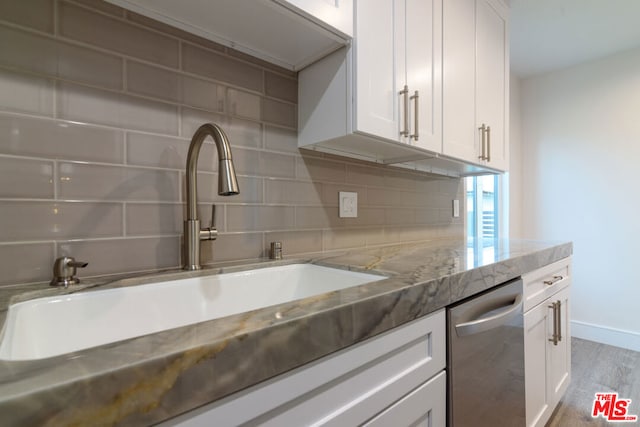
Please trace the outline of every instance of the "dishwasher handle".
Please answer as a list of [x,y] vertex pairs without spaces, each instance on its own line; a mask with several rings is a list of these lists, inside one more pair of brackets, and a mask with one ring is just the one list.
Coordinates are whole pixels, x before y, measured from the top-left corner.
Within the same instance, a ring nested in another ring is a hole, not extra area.
[[467,336],[487,331],[504,324],[505,323],[521,310],[523,302],[522,299],[522,294],[518,294],[513,303],[504,310],[494,315],[485,318],[473,320],[455,325],[455,329],[458,336]]

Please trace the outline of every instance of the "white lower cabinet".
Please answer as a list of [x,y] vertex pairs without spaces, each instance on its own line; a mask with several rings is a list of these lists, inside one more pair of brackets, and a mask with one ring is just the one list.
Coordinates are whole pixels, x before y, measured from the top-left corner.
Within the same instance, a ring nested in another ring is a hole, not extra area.
[[381,426],[444,426],[446,421],[446,372],[445,311],[441,310],[286,373],[166,422],[164,426],[235,426],[245,424],[267,426],[356,426],[360,425]]
[[435,377],[413,391],[370,421],[364,425],[368,427],[378,427],[401,426],[423,427],[444,426],[446,422],[446,415],[445,411],[446,403],[446,373],[443,371]]
[[538,295],[543,291],[546,295],[546,299],[531,307],[524,314],[525,340],[525,379],[526,401],[526,423],[528,427],[544,426],[567,389],[571,376],[571,352],[570,309],[571,259],[564,260],[523,276],[525,291],[525,300],[534,293],[527,294],[528,289]]

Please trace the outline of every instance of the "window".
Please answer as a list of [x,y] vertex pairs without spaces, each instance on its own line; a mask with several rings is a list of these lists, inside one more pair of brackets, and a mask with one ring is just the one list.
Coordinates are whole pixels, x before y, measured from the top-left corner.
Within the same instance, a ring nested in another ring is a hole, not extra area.
[[[495,250],[500,234],[500,226],[499,192],[500,184],[499,175],[465,177],[467,219],[467,248],[469,255],[468,259],[476,265],[480,265],[495,261]],[[477,261],[473,259],[474,252],[478,257]]]

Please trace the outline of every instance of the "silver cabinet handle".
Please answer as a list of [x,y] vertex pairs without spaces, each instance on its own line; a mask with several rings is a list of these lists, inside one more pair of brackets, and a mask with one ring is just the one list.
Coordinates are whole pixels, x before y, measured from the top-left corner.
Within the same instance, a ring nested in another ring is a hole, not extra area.
[[416,141],[418,141],[419,135],[419,91],[415,91],[414,95],[409,98],[414,101],[414,134],[409,136],[412,138]]
[[552,338],[547,339],[549,342],[553,342],[554,345],[557,346],[559,341],[561,341],[561,331],[560,333],[561,325],[561,316],[560,311],[561,303],[562,302],[558,301],[550,303],[552,304],[547,307],[553,309],[553,331]]
[[556,318],[557,326],[557,331],[558,341],[562,341],[562,335],[561,331],[562,323],[562,313],[561,309],[562,301],[558,300],[556,305],[557,309],[557,314]]
[[557,331],[556,314],[556,302],[553,302],[547,307],[552,309],[553,313],[553,329],[552,338],[548,339],[548,341],[553,342],[554,345],[558,345]]
[[491,130],[490,126],[488,126],[486,127],[487,139],[487,154],[486,159],[489,163],[491,160],[491,134]]
[[554,275],[552,279],[543,281],[544,284],[550,286],[561,280],[563,280],[563,276],[559,275]]
[[409,86],[405,85],[403,90],[398,93],[405,98],[403,103],[404,107],[404,112],[403,129],[400,133],[400,135],[405,137],[409,135],[409,119],[408,115],[409,107],[409,98],[408,94],[409,92],[408,87]]
[[486,142],[486,127],[484,123],[483,123],[481,127],[477,128],[480,130],[481,134],[481,155],[477,157],[481,160],[485,160],[486,158],[485,152]]
[[458,324],[455,327],[456,332],[459,337],[471,335],[489,330],[504,324],[514,316],[519,313],[521,313],[522,305],[522,294],[518,294],[511,305],[507,306],[505,310],[491,316]]

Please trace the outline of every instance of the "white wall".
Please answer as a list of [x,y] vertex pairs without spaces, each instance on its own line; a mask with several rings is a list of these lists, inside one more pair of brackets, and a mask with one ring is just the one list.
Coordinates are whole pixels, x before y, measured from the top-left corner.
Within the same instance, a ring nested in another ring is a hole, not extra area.
[[572,332],[577,336],[625,347],[640,350],[640,250],[640,199],[638,195],[640,175],[640,49],[635,49],[600,60],[563,70],[523,80],[521,90],[523,182],[523,237],[550,240],[570,240],[574,242],[574,279],[572,293]]
[[523,238],[522,217],[523,189],[522,188],[522,171],[523,163],[521,145],[521,79],[517,76],[511,73],[510,80],[510,123],[509,127],[510,131],[509,140],[510,165],[508,174],[509,198],[508,208],[509,212],[509,238]]

